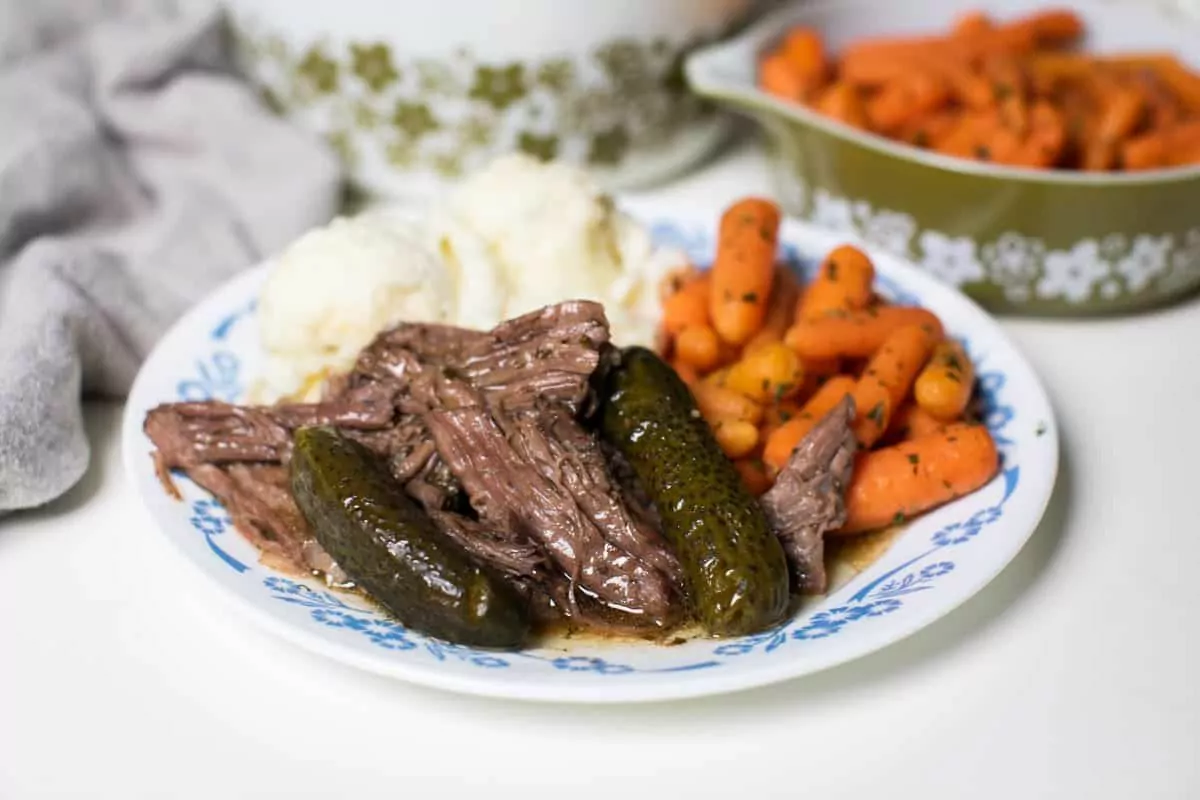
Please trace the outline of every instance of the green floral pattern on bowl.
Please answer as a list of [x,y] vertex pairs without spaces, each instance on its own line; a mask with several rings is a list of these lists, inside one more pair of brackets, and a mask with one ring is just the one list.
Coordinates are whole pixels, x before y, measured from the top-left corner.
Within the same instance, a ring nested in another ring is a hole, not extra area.
[[318,126],[352,169],[369,149],[393,167],[404,170],[427,169],[449,178],[479,167],[497,153],[519,149],[544,159],[559,158],[600,167],[618,167],[636,149],[668,145],[682,129],[714,115],[714,107],[688,91],[682,70],[684,55],[700,42],[680,44],[660,37],[652,40],[618,39],[600,46],[585,59],[560,56],[522,62],[486,63],[463,48],[447,59],[411,58],[380,41],[316,41],[300,49],[252,21],[239,19],[236,37],[248,71],[257,78],[269,103],[279,111],[321,120]]
[[[1200,168],[1123,175],[1011,170],[943,157],[848,128],[801,107],[776,100],[755,88],[756,54],[793,24],[807,22],[804,6],[773,15],[737,39],[696,52],[687,63],[687,74],[696,92],[751,117],[761,125],[769,141],[780,200],[790,213],[903,256],[950,284],[956,285],[991,309],[1040,314],[1087,314],[1136,310],[1178,297],[1200,285]],[[840,13],[861,15],[871,0],[853,0],[836,8],[827,2],[821,12],[826,23]]]

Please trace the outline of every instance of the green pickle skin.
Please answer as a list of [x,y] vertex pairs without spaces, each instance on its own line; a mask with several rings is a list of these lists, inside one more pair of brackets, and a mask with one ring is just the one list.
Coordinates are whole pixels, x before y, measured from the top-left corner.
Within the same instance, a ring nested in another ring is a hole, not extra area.
[[473,562],[467,554],[442,536],[422,509],[404,491],[371,451],[331,428],[314,427],[297,430],[290,468],[291,487],[301,511],[313,529],[316,539],[351,579],[407,627],[453,643],[491,649],[515,649],[525,645],[532,623],[525,603],[502,579]]
[[649,349],[633,347],[622,350],[621,361],[608,376],[601,425],[603,435],[622,452],[660,513],[664,533],[682,563],[694,611],[709,634],[716,636],[746,635],[767,629],[781,622],[789,609],[789,575],[784,552],[756,499],[744,487],[738,473],[718,445],[685,384],[668,365]]

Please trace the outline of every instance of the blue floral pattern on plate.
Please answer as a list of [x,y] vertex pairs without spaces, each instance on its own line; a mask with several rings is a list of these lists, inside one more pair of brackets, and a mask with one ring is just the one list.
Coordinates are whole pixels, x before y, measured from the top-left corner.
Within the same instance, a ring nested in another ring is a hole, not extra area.
[[[984,368],[977,377],[983,419],[1002,451],[1003,495],[994,505],[944,525],[931,536],[928,549],[861,586],[843,604],[800,616],[771,631],[714,644],[707,659],[653,670],[592,656],[552,655],[529,651],[501,655],[436,640],[410,630],[372,607],[352,604],[350,598],[272,574],[260,579],[263,586],[280,602],[305,608],[313,622],[352,637],[362,637],[381,649],[399,651],[423,650],[436,661],[454,661],[485,669],[505,669],[517,659],[540,661],[555,670],[613,676],[652,672],[683,672],[715,668],[752,653],[770,654],[788,646],[836,636],[850,626],[864,625],[901,609],[916,596],[936,589],[938,583],[956,570],[953,552],[969,545],[1000,519],[1020,480],[1020,467],[1007,452],[1013,442],[1006,432],[1016,419],[1015,409],[1004,401],[1005,373]],[[194,365],[194,374],[177,383],[178,400],[236,400],[242,393],[241,367],[237,356],[223,346],[233,328],[254,315],[255,306],[252,302],[225,317],[210,331],[211,353]],[[218,539],[233,526],[228,514],[212,498],[193,501],[190,525],[204,538],[214,555],[235,571],[257,580],[256,569],[238,560],[221,547]],[[682,248],[698,265],[705,266],[714,248],[712,228],[661,220],[650,227],[657,243]],[[807,278],[816,272],[817,262],[786,242],[780,246],[785,261]],[[907,305],[919,305],[921,299],[884,275],[877,279],[882,294],[892,301]],[[964,343],[978,368],[987,365],[987,355]]]

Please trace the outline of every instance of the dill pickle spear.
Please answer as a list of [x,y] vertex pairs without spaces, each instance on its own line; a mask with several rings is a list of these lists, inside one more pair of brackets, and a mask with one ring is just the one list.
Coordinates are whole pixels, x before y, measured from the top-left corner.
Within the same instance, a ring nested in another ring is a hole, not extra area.
[[645,347],[623,349],[620,362],[607,376],[601,427],[603,436],[623,453],[661,516],[664,533],[682,562],[696,616],[710,634],[717,636],[741,635],[761,631],[782,621],[789,605],[789,575],[784,553],[757,500],[745,489],[737,472],[718,445],[685,384],[665,362]]
[[526,605],[502,579],[478,565],[436,529],[428,516],[405,492],[371,451],[331,428],[313,427],[297,430],[290,467],[291,489],[318,542],[351,579],[407,627],[453,643],[493,649],[516,649],[526,641],[531,623]]

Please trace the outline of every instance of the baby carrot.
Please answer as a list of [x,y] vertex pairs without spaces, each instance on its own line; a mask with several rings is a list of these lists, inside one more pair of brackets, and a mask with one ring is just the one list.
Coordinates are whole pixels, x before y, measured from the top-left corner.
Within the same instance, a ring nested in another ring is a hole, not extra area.
[[799,353],[803,360],[838,357],[863,358],[871,356],[895,329],[908,325],[926,326],[930,335],[936,339],[944,335],[940,321],[932,312],[924,308],[897,306],[882,306],[855,311],[829,314],[818,319],[798,321],[785,335],[785,342]]
[[885,438],[891,442],[895,442],[922,437],[941,432],[945,429],[946,423],[934,417],[914,402],[910,401],[901,406],[893,415],[892,423]]
[[792,321],[799,291],[796,279],[791,270],[785,267],[779,267],[776,272],[776,276],[762,327],[744,346],[744,353],[750,353],[766,345],[781,341]]
[[743,483],[748,491],[755,496],[760,496],[772,487],[772,482],[766,471],[765,466],[762,461],[755,459],[744,459],[735,460],[734,465],[742,479]]
[[800,412],[771,433],[767,440],[762,459],[774,470],[782,469],[791,456],[793,450],[822,417],[834,408],[848,394],[852,392],[855,384],[854,379],[848,376],[837,376],[827,381],[803,406]]
[[743,344],[762,327],[775,275],[775,258],[780,218],[780,208],[770,200],[752,197],[735,202],[723,215],[719,227],[717,252],[711,272],[712,280],[709,311],[713,327],[724,341],[737,345]]
[[742,458],[750,454],[758,444],[758,430],[755,425],[744,420],[732,419],[717,420],[713,427],[714,438],[725,454],[731,459],[737,459]]
[[986,13],[982,11],[976,10],[967,12],[959,17],[955,22],[952,28],[952,36],[973,36],[993,29],[994,25]]
[[898,409],[907,395],[915,378],[926,362],[935,343],[931,332],[922,326],[904,326],[893,331],[869,361],[853,392],[857,411],[854,426],[856,437],[863,448],[868,449],[875,444],[887,429],[893,410]]
[[831,118],[860,129],[867,129],[868,121],[862,99],[856,86],[844,81],[837,81],[827,87],[818,97],[814,105],[817,111]]
[[1071,43],[1083,34],[1083,22],[1077,13],[1068,9],[1050,9],[1031,14],[1022,19],[1009,23],[1006,27],[1011,30],[1028,31],[1032,36],[1035,43],[1040,46],[1057,46]]
[[857,459],[846,498],[847,520],[838,533],[847,534],[877,529],[899,522],[976,490],[988,482],[998,472],[999,460],[995,443],[984,426],[955,424],[941,432],[861,454]]
[[757,425],[763,418],[763,406],[737,391],[702,380],[690,386],[698,408],[705,419],[711,423],[720,420],[742,420]]
[[970,399],[974,380],[974,368],[960,342],[949,339],[937,345],[928,363],[917,377],[913,386],[914,399],[920,408],[935,418],[944,421],[952,420],[961,416]]
[[707,272],[690,280],[663,302],[663,316],[661,324],[668,334],[677,335],[688,325],[709,325],[709,297],[711,289],[711,277]]
[[872,130],[892,135],[907,123],[941,107],[951,98],[948,84],[937,75],[927,71],[913,70],[883,86],[865,105],[866,117]]
[[672,368],[685,384],[691,387],[699,381],[699,374],[692,365],[682,361],[676,360],[671,363]]
[[780,51],[765,57],[759,66],[759,84],[763,90],[783,100],[798,102],[804,99],[807,91],[804,79],[796,70],[788,58]]
[[763,420],[761,426],[762,437],[764,441],[776,430],[800,414],[803,407],[793,399],[786,399],[765,407]]
[[796,311],[797,319],[813,319],[831,312],[864,309],[870,300],[874,275],[874,267],[868,256],[859,248],[846,244],[835,248],[824,258],[817,275],[804,291]]
[[780,341],[762,347],[746,355],[730,367],[725,383],[726,387],[735,390],[760,403],[766,403],[780,400],[795,394],[801,387],[804,375],[802,363],[797,353]]
[[780,51],[800,80],[803,93],[807,94],[824,83],[828,72],[828,64],[824,44],[819,32],[811,28],[799,27],[793,29],[786,37]]
[[706,372],[717,365],[721,356],[719,339],[711,326],[692,324],[680,331],[675,341],[675,355],[677,359],[690,365],[700,372]]

